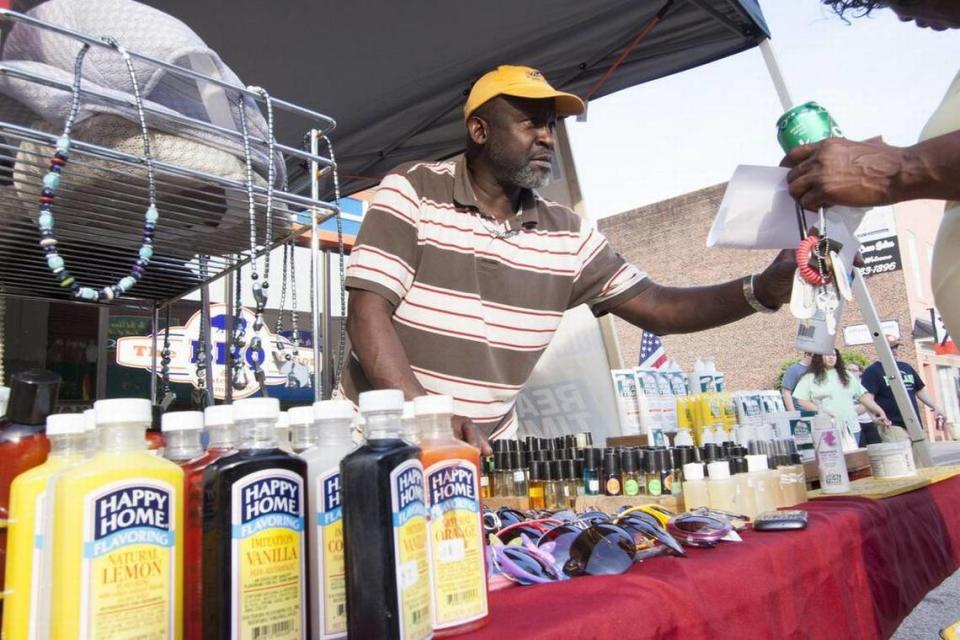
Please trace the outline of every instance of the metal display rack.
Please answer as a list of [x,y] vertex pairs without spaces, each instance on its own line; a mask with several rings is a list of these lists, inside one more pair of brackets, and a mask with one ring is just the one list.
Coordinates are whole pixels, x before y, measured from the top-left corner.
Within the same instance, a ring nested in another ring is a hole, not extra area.
[[[241,181],[153,159],[161,215],[154,244],[155,254],[142,280],[118,302],[152,305],[154,337],[160,332],[160,311],[199,290],[202,304],[209,302],[209,286],[250,262],[249,250],[238,252],[238,235],[249,239],[249,222],[244,218],[222,236],[218,228],[227,193],[246,201],[247,185]],[[72,140],[70,161],[57,194],[57,230],[68,238],[59,250],[74,275],[87,286],[104,287],[124,276],[139,243],[140,224],[130,225],[128,214],[145,210],[148,200],[144,157],[80,140]],[[11,297],[83,304],[63,289],[50,273],[37,242],[36,205],[50,153],[59,134],[0,120],[0,207],[6,218],[0,229],[0,290]],[[149,65],[191,81],[224,89],[227,95],[252,99],[258,108],[269,101],[276,117],[294,117],[304,121],[304,149],[275,142],[274,150],[288,162],[308,165],[311,191],[307,196],[273,186],[272,228],[281,230],[263,246],[262,227],[266,218],[266,187],[254,184],[259,255],[309,231],[313,282],[329,283],[326,257],[320,254],[318,225],[340,213],[336,205],[319,199],[319,179],[337,169],[334,162],[319,154],[319,140],[337,126],[333,119],[318,112],[136,52],[136,43],[121,43],[136,63]],[[186,127],[203,135],[188,138],[215,148],[217,139],[235,146],[242,143],[242,133],[198,119],[144,105],[149,130],[169,133]],[[315,400],[328,397],[333,363],[328,329],[320,332],[320,296],[312,296]],[[0,18],[20,28],[43,29],[94,47],[115,48],[100,38],[2,8]],[[71,84],[0,61],[0,78],[32,83],[71,94]],[[94,103],[116,109],[136,109],[132,94],[119,98],[81,84],[81,107]],[[203,276],[199,267],[201,256],[183,248],[201,237],[206,264]],[[249,135],[250,147],[267,157],[267,140]],[[153,348],[152,395],[157,402],[158,355]],[[324,293],[324,315],[330,315],[330,285],[315,288]],[[207,357],[206,393],[212,393],[213,377],[211,358]],[[212,335],[209,312],[202,316],[207,337]],[[297,224],[297,213],[310,215],[310,225]],[[233,295],[227,295],[227,315],[233,316]],[[24,171],[37,180],[21,179]]]

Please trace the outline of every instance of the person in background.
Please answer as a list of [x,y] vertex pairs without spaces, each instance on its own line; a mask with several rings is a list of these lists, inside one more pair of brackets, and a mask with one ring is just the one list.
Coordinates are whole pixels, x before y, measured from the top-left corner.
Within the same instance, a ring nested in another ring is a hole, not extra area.
[[[858,402],[856,406],[861,435],[859,439],[861,446],[883,443],[878,428],[866,406]],[[857,363],[852,362],[846,364],[846,370],[853,379],[860,380],[863,370],[861,366]]]
[[781,394],[783,398],[785,407],[789,411],[797,411],[793,397],[793,391],[804,374],[808,371],[813,354],[805,352],[802,353],[801,361],[790,365],[784,373],[781,388]]
[[[834,137],[815,144],[799,146],[787,155],[782,164],[792,167],[787,177],[790,194],[808,210],[835,205],[858,207],[882,206],[910,200],[929,199],[949,201],[940,226],[931,262],[932,289],[937,307],[949,332],[954,336],[960,336],[960,191],[960,73],[949,88],[942,102],[923,129],[918,144],[899,148],[879,141],[861,142]],[[841,15],[864,16],[875,10],[890,9],[904,22],[913,22],[919,27],[940,31],[960,28],[960,3],[956,0],[820,0]],[[923,65],[922,53],[917,56],[916,64]],[[850,51],[851,60],[856,58],[856,52]]]
[[[875,361],[862,373],[861,384],[874,396],[876,401],[885,411],[893,426],[906,430],[906,422],[898,406],[885,376],[881,362]],[[901,342],[896,336],[888,334],[886,338],[892,352],[915,413],[919,420],[920,414],[919,407],[917,403],[918,399],[929,407],[935,412],[935,416],[943,416],[944,412],[926,392],[924,383],[920,376],[912,366],[897,359],[898,353]]]
[[834,354],[825,356],[818,354],[812,356],[809,372],[802,377],[795,389],[793,395],[795,402],[803,409],[825,412],[836,420],[844,445],[844,450],[851,450],[863,445],[860,439],[861,431],[857,415],[856,403],[859,402],[875,415],[881,425],[888,422],[884,409],[875,402],[872,396],[859,381],[849,375],[844,361],[838,350],[834,350]]

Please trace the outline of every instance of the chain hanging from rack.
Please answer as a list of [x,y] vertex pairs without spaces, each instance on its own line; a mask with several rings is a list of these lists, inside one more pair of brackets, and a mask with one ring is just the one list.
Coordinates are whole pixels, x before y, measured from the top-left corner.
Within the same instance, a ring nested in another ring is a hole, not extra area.
[[[275,145],[272,101],[266,90],[260,87],[252,86],[247,89],[256,92],[262,96],[266,104],[267,114],[267,177],[265,211],[265,237],[263,245],[264,266],[262,283],[257,270],[256,215],[256,203],[253,178],[253,161],[248,128],[244,95],[240,94],[239,113],[246,165],[246,183],[250,224],[250,261],[252,270],[253,292],[255,303],[255,319],[249,349],[255,353],[263,347],[260,335],[263,325],[269,285],[270,253],[272,238],[272,214],[275,173],[274,160]],[[260,389],[261,395],[265,395],[265,376],[260,359],[253,357],[254,375]]]
[[[322,134],[321,139],[325,140],[332,165],[332,172],[336,210],[339,268],[339,291],[341,315],[340,317],[339,338],[336,363],[333,370],[334,374],[332,385],[332,392],[338,388],[344,362],[344,357],[346,334],[345,320],[346,316],[345,269],[345,255],[343,237],[343,224],[340,203],[341,195],[340,191],[339,174],[332,142],[326,134]],[[315,341],[318,336],[314,336]]]
[[241,289],[242,279],[241,275],[242,267],[238,266],[233,277],[235,278],[234,291],[234,312],[233,327],[230,344],[231,385],[234,390],[243,390],[249,382],[243,363],[242,350],[244,346],[245,326],[242,311],[242,300]]
[[171,314],[171,307],[169,304],[166,308],[163,346],[161,352],[161,386],[160,390],[161,396],[158,403],[161,409],[161,412],[165,412],[176,399],[176,395],[172,390],[170,383],[170,369],[171,357],[170,336]]
[[[208,405],[207,382],[207,326],[209,322],[209,301],[206,294],[201,294],[201,309],[196,366],[197,387],[193,391],[193,405],[202,409]],[[201,282],[206,282],[208,275],[208,256],[198,255],[198,273]]]

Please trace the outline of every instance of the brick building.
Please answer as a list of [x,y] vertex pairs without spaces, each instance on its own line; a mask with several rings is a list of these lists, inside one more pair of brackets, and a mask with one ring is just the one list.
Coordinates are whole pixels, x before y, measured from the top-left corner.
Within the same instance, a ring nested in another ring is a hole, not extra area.
[[[776,256],[776,251],[749,251],[705,247],[705,240],[724,193],[724,183],[602,219],[598,223],[599,228],[625,257],[649,272],[659,284],[686,286],[717,283],[762,270]],[[948,408],[948,418],[956,404],[956,392],[948,382],[937,389],[938,369],[952,363],[933,363],[928,356],[929,337],[914,334],[915,320],[930,320],[924,308],[925,294],[915,291],[917,283],[928,282],[929,256],[924,257],[917,247],[932,247],[932,240],[942,212],[942,203],[928,202],[926,208],[914,202],[903,208],[896,206],[897,228],[908,241],[903,243],[903,269],[869,276],[866,281],[882,321],[896,321],[903,339],[900,358],[919,369],[936,396],[954,396]],[[663,339],[666,353],[689,371],[696,356],[713,355],[718,369],[724,372],[731,389],[753,389],[772,388],[782,364],[797,355],[793,345],[797,322],[785,308],[776,315],[754,315],[738,323],[696,334],[667,336]],[[642,332],[619,319],[614,319],[624,366],[637,363]],[[863,324],[858,304],[854,301],[845,306],[840,328]],[[871,361],[876,358],[872,345],[846,346],[842,333],[837,340],[838,347],[860,352]]]

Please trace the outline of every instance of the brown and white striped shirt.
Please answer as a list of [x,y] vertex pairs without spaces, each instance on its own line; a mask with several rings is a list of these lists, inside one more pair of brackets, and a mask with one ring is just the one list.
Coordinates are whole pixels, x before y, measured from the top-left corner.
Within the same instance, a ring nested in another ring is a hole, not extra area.
[[[557,329],[564,311],[586,302],[599,317],[651,285],[648,277],[614,251],[602,234],[587,225],[568,208],[526,190],[520,213],[502,224],[481,211],[471,184],[464,155],[447,162],[403,164],[382,180],[367,210],[347,267],[346,287],[378,293],[395,306],[393,323],[419,383],[430,393],[452,395],[458,415],[471,418],[486,434],[496,438],[513,434],[518,424],[513,410],[516,397]],[[356,403],[358,393],[371,388],[352,350],[342,376],[342,392]]]

